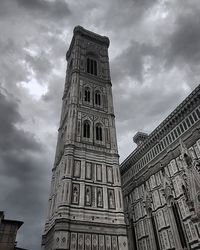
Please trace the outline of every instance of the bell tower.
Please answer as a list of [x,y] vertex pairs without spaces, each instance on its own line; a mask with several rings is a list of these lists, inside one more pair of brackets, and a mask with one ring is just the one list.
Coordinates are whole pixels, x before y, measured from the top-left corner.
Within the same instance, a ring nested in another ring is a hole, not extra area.
[[54,166],[52,172],[52,178],[49,202],[48,211],[42,243],[42,250],[66,249],[75,250],[127,250],[128,246],[124,218],[118,155],[116,136],[115,121],[113,105],[108,53],[109,41],[107,37],[96,34],[85,29],[80,26],[75,27],[73,37],[68,51],[66,55],[67,63],[66,77],[64,90],[60,124],[58,131],[58,139]]

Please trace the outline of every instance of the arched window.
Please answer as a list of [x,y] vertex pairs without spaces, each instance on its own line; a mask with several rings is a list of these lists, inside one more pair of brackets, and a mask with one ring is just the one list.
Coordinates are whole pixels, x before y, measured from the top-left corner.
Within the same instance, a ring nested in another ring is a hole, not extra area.
[[90,125],[89,121],[84,121],[83,128],[83,137],[88,138],[90,138]]
[[90,88],[86,87],[85,90],[85,97],[84,98],[85,102],[91,103],[90,102]]
[[91,58],[87,58],[87,73],[94,74],[92,75],[97,75],[97,61],[96,60]]
[[100,91],[96,91],[95,94],[95,104],[99,106],[101,105],[101,95]]
[[101,141],[102,141],[102,128],[100,124],[97,124],[96,127],[96,140]]

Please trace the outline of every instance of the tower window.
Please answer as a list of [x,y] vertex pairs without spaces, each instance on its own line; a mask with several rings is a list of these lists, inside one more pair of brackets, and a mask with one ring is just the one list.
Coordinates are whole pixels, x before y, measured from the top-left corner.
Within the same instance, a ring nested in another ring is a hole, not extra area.
[[102,128],[100,124],[97,124],[96,127],[96,140],[101,141],[102,141]]
[[90,125],[89,121],[85,121],[83,125],[83,137],[88,138],[90,138]]
[[93,59],[89,58],[87,58],[87,73],[94,74],[92,75],[97,75],[97,61]]
[[90,89],[89,88],[85,88],[85,99],[84,97],[85,102],[91,103],[90,102]]
[[100,91],[96,91],[95,94],[95,104],[99,106],[101,105],[101,95]]

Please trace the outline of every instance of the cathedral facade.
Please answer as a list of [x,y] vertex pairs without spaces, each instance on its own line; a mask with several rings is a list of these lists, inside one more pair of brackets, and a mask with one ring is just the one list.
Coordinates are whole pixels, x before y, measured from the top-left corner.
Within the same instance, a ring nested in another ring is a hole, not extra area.
[[125,211],[126,222],[128,233],[129,249],[134,250],[161,250],[174,249],[179,250],[188,249],[200,249],[200,85],[150,134],[139,132],[132,138],[138,147],[123,161],[120,168],[122,181],[122,187]]
[[65,83],[61,115],[55,160],[54,166],[52,170],[52,177],[48,211],[42,242],[42,250],[68,249],[75,250],[128,250],[126,227],[124,220],[123,205],[119,164],[119,160],[116,137],[115,121],[113,105],[108,53],[109,41],[107,37],[96,34],[78,26],[75,27],[73,37],[68,51],[66,55],[67,63],[66,78]]

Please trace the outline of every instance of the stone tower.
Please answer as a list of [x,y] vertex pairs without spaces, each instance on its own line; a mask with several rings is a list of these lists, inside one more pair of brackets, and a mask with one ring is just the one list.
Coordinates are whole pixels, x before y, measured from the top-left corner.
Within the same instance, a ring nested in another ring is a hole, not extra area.
[[58,132],[58,139],[54,166],[52,172],[51,192],[50,192],[48,212],[42,243],[42,249],[47,250],[59,249],[82,250],[123,250],[128,249],[126,230],[124,219],[117,145],[116,137],[115,120],[113,105],[108,55],[109,39],[89,31],[77,25],[74,30],[74,34],[68,51],[66,55],[67,63],[66,79],[64,90],[60,124]]

